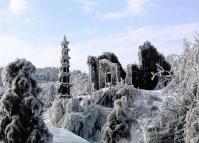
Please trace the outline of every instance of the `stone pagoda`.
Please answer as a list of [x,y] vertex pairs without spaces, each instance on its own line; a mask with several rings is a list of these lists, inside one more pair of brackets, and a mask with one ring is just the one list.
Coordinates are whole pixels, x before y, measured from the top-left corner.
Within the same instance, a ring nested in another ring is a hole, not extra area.
[[69,43],[66,39],[66,36],[64,36],[64,39],[61,44],[62,48],[61,63],[61,65],[59,75],[59,87],[58,92],[59,94],[60,92],[61,96],[70,97],[70,86],[71,88],[70,81],[70,75],[69,68],[70,66],[69,61],[70,57],[69,57],[68,53],[70,50],[68,47]]

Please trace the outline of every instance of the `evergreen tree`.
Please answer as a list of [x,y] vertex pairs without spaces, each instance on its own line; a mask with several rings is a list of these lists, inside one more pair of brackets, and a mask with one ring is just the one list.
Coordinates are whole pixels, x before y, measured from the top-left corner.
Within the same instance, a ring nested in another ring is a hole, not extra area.
[[42,111],[43,103],[36,97],[41,90],[37,85],[36,81],[34,80],[32,76],[35,71],[35,68],[32,63],[23,59],[18,59],[11,63],[4,69],[3,74],[3,80],[6,91],[2,97],[0,101],[0,141],[7,143],[48,143],[52,142],[52,136],[49,132],[48,129],[42,119],[40,118]]

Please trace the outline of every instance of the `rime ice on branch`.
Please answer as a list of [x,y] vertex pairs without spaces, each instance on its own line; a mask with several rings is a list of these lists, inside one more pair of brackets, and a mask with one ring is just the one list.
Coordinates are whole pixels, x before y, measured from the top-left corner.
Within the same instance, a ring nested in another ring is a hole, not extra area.
[[29,62],[23,59],[19,59],[14,62],[10,63],[3,71],[3,80],[6,91],[2,97],[0,101],[0,142],[11,143],[52,143],[52,136],[49,132],[48,129],[42,119],[40,118],[42,111],[43,104],[37,97],[38,93],[41,91],[36,82],[32,76],[35,71],[35,67]]
[[69,57],[68,53],[70,50],[68,47],[69,42],[66,40],[66,36],[64,36],[64,39],[62,43],[61,42],[62,50],[61,65],[59,76],[59,81],[60,83],[58,91],[62,96],[66,96],[70,97],[70,86],[71,88],[70,81],[70,75],[69,68],[70,66],[69,61],[70,57]]

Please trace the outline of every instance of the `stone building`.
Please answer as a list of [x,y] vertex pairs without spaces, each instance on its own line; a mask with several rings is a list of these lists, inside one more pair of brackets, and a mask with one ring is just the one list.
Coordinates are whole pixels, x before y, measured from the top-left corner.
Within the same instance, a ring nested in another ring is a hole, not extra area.
[[110,87],[112,85],[116,85],[119,81],[119,80],[118,77],[119,79],[118,72],[119,68],[117,64],[118,63],[113,63],[108,60],[104,59],[103,59],[99,61],[99,87],[100,89],[106,87]]
[[62,95],[66,96],[70,96],[70,86],[71,88],[70,81],[70,73],[69,69],[70,65],[69,61],[70,57],[69,57],[68,53],[70,50],[68,47],[69,43],[66,39],[66,36],[64,36],[64,39],[61,44],[62,48],[61,61],[61,65],[59,75],[59,86],[58,93],[60,93]]
[[113,53],[106,52],[101,55],[97,57],[93,56],[89,56],[88,59],[89,73],[89,78],[94,90],[98,90],[102,88],[113,86],[117,84],[118,82],[122,82],[125,80],[126,74],[126,73],[122,67],[116,55]]

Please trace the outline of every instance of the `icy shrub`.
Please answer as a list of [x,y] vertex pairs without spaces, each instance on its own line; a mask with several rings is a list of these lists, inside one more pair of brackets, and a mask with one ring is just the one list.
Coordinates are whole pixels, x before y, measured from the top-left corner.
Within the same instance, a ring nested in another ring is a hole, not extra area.
[[49,132],[43,121],[40,117],[42,110],[43,103],[37,98],[38,93],[40,92],[40,88],[38,88],[36,81],[32,78],[32,74],[35,72],[35,68],[32,63],[27,61],[23,59],[19,59],[13,62],[6,66],[3,72],[3,78],[4,84],[6,91],[0,101],[0,140],[7,143],[48,143],[52,142],[52,136]]
[[199,107],[197,107],[199,106],[195,107],[188,111],[187,116],[186,114],[186,119],[185,134],[186,134],[185,141],[187,143],[195,143],[199,142]]
[[57,68],[51,67],[47,67],[45,68],[38,68],[36,71],[34,77],[35,75],[35,78],[39,83],[52,82],[58,81],[58,77],[59,69]]
[[126,103],[125,98],[123,99],[117,99],[114,103],[114,108],[112,112],[108,115],[106,124],[104,126],[102,130],[102,139],[103,143],[119,143],[122,138],[126,138],[129,139],[131,138],[131,132],[132,124],[138,122],[130,117],[129,116],[125,110],[125,107],[124,107]]
[[105,108],[94,104],[86,104],[85,102],[83,107],[82,105],[83,103],[85,99],[84,99],[80,97],[75,97],[77,98],[65,99],[66,98],[57,99],[49,110],[48,113],[52,125],[57,126],[55,127],[65,128],[82,137],[90,141],[99,141],[101,137],[101,136],[100,132],[104,124],[105,124],[108,113],[110,113],[110,109]]
[[125,85],[127,86],[122,85],[118,85],[114,87],[112,87],[110,88],[101,93],[99,90],[99,94],[94,95],[93,94],[91,98],[94,100],[95,100],[96,104],[103,105],[103,106],[113,108],[114,104],[114,101],[121,98],[122,96],[126,96],[126,97],[128,101],[128,103],[132,103],[135,97],[138,93],[138,90],[135,88],[131,86]]
[[73,96],[78,96],[87,95],[91,93],[91,84],[89,80],[88,74],[82,72],[78,70],[73,70],[75,71],[71,72],[71,75],[70,80],[72,85],[71,90],[72,97]]
[[57,88],[58,87],[57,83],[51,82],[47,82],[49,83],[44,83],[39,85],[42,89],[42,90],[39,95],[40,96],[38,96],[40,100],[44,103],[44,110],[47,109],[52,106],[52,104],[55,99],[56,98],[58,97]]

